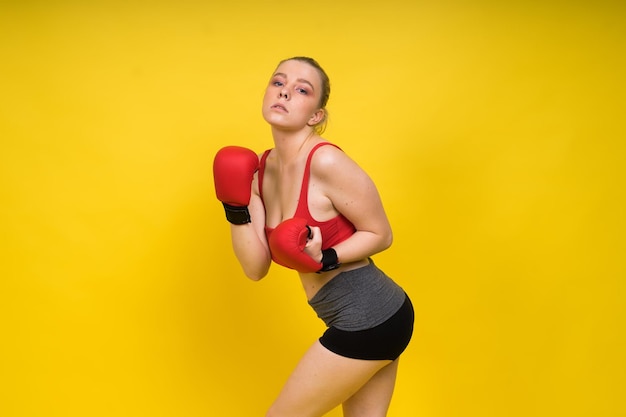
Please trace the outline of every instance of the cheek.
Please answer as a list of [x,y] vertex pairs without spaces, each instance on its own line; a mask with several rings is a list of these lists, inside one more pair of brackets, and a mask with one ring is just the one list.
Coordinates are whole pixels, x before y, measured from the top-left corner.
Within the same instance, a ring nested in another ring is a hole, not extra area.
[[269,103],[267,91],[266,91],[263,96],[261,108],[261,111],[264,118],[267,119],[268,111],[268,109],[270,105]]
[[262,105],[264,112],[265,110],[265,109],[273,104],[274,104],[274,99],[275,99],[271,91],[267,89],[264,93],[262,100]]
[[269,95],[270,97],[269,89],[264,90],[263,99],[264,104],[268,99]]

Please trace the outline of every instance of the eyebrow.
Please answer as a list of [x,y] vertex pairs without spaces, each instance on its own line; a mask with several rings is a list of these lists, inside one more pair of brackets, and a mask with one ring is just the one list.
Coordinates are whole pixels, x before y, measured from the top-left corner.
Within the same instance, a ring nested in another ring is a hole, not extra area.
[[[302,78],[299,78],[295,80],[299,82],[301,82],[307,84],[314,90],[315,90],[314,85],[313,87],[312,83],[307,80]],[[288,78],[286,74],[278,72],[273,75],[275,76],[281,76],[285,78]]]

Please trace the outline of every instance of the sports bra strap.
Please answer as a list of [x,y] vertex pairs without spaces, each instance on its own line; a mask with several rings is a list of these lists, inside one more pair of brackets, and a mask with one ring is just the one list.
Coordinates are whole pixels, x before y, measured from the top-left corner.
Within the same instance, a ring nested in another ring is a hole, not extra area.
[[262,185],[263,183],[263,179],[266,162],[266,160],[268,156],[272,149],[268,149],[263,153],[259,163],[258,180],[259,194],[262,202],[263,200],[263,189]]
[[[299,204],[296,210],[296,213],[300,212],[300,208],[302,205],[308,214],[308,187],[310,175],[310,165],[314,152],[320,147],[326,145],[334,146],[339,149],[342,149],[338,146],[329,142],[322,142],[315,145],[311,150],[308,155],[305,167],[301,189]],[[259,165],[258,178],[259,195],[263,202],[263,180],[266,163],[267,158],[272,149],[268,149],[262,154]]]
[[308,208],[308,192],[310,176],[310,167],[313,155],[318,148],[325,145],[329,145],[334,146],[339,149],[339,147],[329,142],[322,142],[315,145],[311,150],[308,155],[303,176],[300,195],[298,205],[296,211],[296,215],[302,215],[306,214],[310,218],[310,214]]

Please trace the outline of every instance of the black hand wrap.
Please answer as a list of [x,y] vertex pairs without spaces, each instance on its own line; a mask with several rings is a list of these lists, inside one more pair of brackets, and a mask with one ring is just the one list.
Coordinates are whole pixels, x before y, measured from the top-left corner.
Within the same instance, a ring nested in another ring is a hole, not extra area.
[[251,222],[251,219],[248,208],[247,206],[235,206],[223,203],[227,220],[231,223],[237,225],[241,225],[246,224]]
[[338,268],[340,265],[336,251],[332,248],[322,250],[322,268],[317,272],[320,273],[330,271]]

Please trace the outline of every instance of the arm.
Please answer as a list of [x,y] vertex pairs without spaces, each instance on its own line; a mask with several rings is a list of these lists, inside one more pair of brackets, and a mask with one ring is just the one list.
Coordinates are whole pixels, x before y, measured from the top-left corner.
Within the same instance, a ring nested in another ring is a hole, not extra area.
[[[312,161],[311,172],[314,180],[320,184],[321,193],[329,202],[334,210],[339,212],[352,222],[356,229],[355,233],[349,238],[334,247],[341,263],[347,263],[363,259],[385,250],[391,245],[393,238],[392,231],[376,186],[364,170],[342,151],[334,147],[326,146],[317,151]],[[321,259],[321,253],[318,248],[316,253],[309,253],[315,259]]]
[[227,220],[231,223],[231,236],[234,252],[246,275],[253,280],[259,280],[267,274],[271,262],[271,258],[264,231],[265,215],[263,204],[259,196],[256,172],[260,163],[258,157],[251,149],[235,146],[228,146],[219,150],[215,156],[213,166],[215,188],[217,197],[223,204]]
[[264,229],[265,221],[265,211],[261,200],[257,192],[253,191],[248,208],[250,213],[251,222],[244,225],[237,225],[231,224],[231,239],[234,252],[246,276],[256,282],[266,276],[269,270],[271,262],[271,256]]

